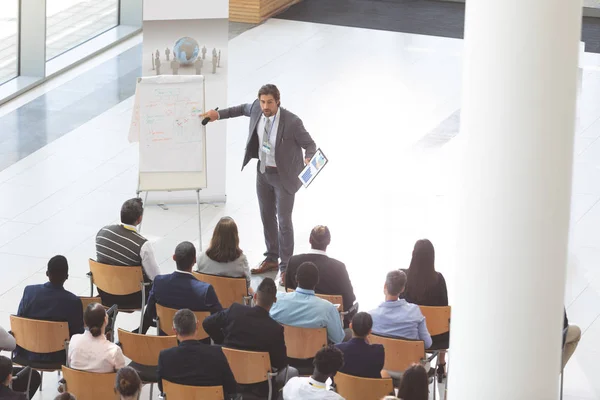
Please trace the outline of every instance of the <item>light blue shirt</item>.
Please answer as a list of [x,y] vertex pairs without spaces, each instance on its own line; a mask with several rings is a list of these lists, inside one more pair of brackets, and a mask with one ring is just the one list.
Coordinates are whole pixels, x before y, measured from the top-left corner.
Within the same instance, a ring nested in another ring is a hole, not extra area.
[[429,348],[432,344],[432,340],[427,328],[425,318],[422,314],[418,305],[410,303],[403,299],[393,301],[387,301],[379,305],[379,307],[369,312],[373,320],[372,332],[376,334],[415,340],[420,340],[424,341],[425,348]]
[[326,328],[328,340],[336,344],[341,343],[345,336],[341,321],[340,315],[336,307],[331,303],[325,300],[318,298],[313,290],[309,290],[297,288],[295,292],[288,293],[280,292],[277,295],[277,300],[273,305],[270,311],[271,317],[279,323],[296,327],[313,328]]

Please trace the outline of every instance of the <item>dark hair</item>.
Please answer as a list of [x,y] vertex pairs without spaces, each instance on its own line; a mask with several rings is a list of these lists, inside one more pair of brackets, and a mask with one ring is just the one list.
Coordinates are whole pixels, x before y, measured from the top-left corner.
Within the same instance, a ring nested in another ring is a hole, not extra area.
[[173,325],[174,329],[178,335],[183,336],[192,336],[196,332],[197,326],[197,319],[195,315],[191,310],[187,309],[180,309],[175,313],[173,320]]
[[55,397],[55,399],[53,400],[76,400],[76,397],[70,393],[68,392],[64,392]]
[[102,327],[104,324],[106,316],[106,311],[102,305],[98,303],[90,303],[86,308],[83,318],[85,324],[88,328],[93,337],[99,337],[102,333]]
[[127,366],[118,370],[116,376],[115,389],[120,395],[129,397],[134,395],[141,390],[141,380],[138,375],[136,371],[131,367]]
[[270,308],[276,300],[277,290],[276,284],[272,278],[267,277],[263,279],[261,283],[259,284],[256,292],[257,296],[257,303],[261,303],[259,305],[266,308]]
[[68,264],[67,260],[64,256],[60,255],[56,255],[50,259],[47,265],[47,275],[50,281],[54,284],[63,285],[68,277]]
[[196,259],[196,251],[195,247],[192,243],[188,241],[184,241],[177,245],[175,250],[174,257],[178,270],[183,271],[189,271],[193,265]]
[[258,96],[259,100],[262,95],[271,95],[277,103],[278,107],[280,104],[280,93],[278,89],[275,85],[271,84],[265,84],[259,89]]
[[429,293],[437,287],[438,275],[435,269],[435,252],[433,244],[427,239],[417,240],[415,244],[410,265],[407,271],[407,280],[406,289],[404,297],[411,303],[422,304],[430,297]]
[[298,268],[296,275],[296,280],[299,288],[310,290],[314,290],[319,280],[319,272],[317,267],[314,263],[310,262],[303,262]]
[[344,357],[342,352],[336,347],[332,345],[327,346],[322,348],[317,352],[313,361],[313,365],[319,373],[330,376],[334,376],[337,372],[344,364]]
[[385,283],[387,290],[388,294],[392,296],[398,296],[401,294],[405,287],[407,279],[406,275],[403,271],[399,270],[395,270],[388,273],[386,277],[386,283]]
[[373,323],[372,318],[369,313],[365,312],[359,312],[353,317],[352,322],[352,330],[357,337],[366,337],[372,329]]
[[423,366],[415,364],[404,371],[399,387],[398,396],[399,397],[404,400],[427,400],[429,395],[428,390],[428,379],[427,372]]
[[325,251],[327,247],[331,241],[331,235],[329,230],[327,226],[318,225],[312,229],[309,240],[312,248],[315,249]]
[[7,380],[8,376],[12,374],[12,367],[13,365],[11,359],[8,358],[4,356],[0,356],[0,385],[5,384],[3,383]]
[[239,246],[239,238],[237,225],[231,217],[222,217],[214,228],[213,235],[207,250],[206,251],[206,255],[212,260],[223,263],[234,261],[240,257],[243,253]]
[[135,225],[139,219],[143,214],[143,201],[139,198],[133,198],[124,202],[121,209],[121,223],[129,225]]

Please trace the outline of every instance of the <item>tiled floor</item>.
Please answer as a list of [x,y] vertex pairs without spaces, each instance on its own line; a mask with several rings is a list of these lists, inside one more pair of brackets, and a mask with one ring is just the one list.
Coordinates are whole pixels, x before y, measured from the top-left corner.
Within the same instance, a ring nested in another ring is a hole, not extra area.
[[[307,250],[309,230],[316,224],[329,224],[333,238],[329,253],[346,262],[362,310],[369,310],[383,300],[382,288],[387,271],[408,265],[414,240],[428,236],[437,249],[437,268],[446,275],[451,303],[453,295],[453,206],[448,196],[455,186],[460,135],[453,137],[458,126],[457,111],[460,107],[462,40],[277,20],[271,20],[230,40],[229,104],[252,101],[259,86],[269,81],[280,86],[283,106],[297,113],[331,162],[309,189],[298,192],[294,215],[297,253]],[[67,288],[78,294],[89,294],[87,258],[94,256],[94,235],[101,226],[117,220],[120,203],[135,194],[137,167],[137,145],[126,142],[132,103],[131,97],[0,172],[0,264],[3,278],[0,282],[0,325],[8,327],[8,315],[16,310],[24,285],[44,282],[45,263],[50,256],[61,252],[68,257],[71,269]],[[581,344],[565,371],[565,400],[584,400],[600,398],[600,384],[595,375],[600,347],[595,339],[600,336],[600,247],[596,240],[600,235],[600,119],[600,58],[586,53],[583,88],[579,104],[572,214],[572,228],[566,302],[570,320],[584,330]],[[264,246],[254,186],[254,168],[239,171],[248,121],[242,118],[228,121],[227,156],[227,204],[207,204],[202,207],[203,241],[205,246],[217,219],[228,214],[238,222],[242,247],[252,263],[260,261]],[[195,193],[151,193],[151,203],[166,202],[168,211],[151,204],[146,210],[142,232],[150,238],[163,272],[175,269],[170,257],[176,244],[183,240],[198,241]],[[36,399],[53,399],[56,375],[48,374],[43,391]],[[125,328],[134,328],[137,316],[120,315],[117,324]],[[431,131],[434,138],[449,134],[449,140],[425,140]],[[263,52],[264,43],[272,43],[275,37],[277,45]],[[366,168],[356,164],[365,157]]]

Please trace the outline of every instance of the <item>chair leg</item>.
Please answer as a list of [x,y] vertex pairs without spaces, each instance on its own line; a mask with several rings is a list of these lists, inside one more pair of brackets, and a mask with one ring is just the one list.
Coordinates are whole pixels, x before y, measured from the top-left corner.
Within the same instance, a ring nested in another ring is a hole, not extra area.
[[437,384],[437,371],[439,363],[439,354],[436,358],[435,369],[436,372],[433,377],[433,400],[436,400]]
[[150,385],[150,394],[149,399],[152,400],[153,396],[153,385],[155,384],[151,383],[150,382],[151,387]]
[[42,391],[43,389],[42,390],[43,380],[43,371],[40,371],[40,383],[39,390]]
[[564,368],[561,372],[560,383],[560,400],[564,399],[563,398],[563,388],[564,372]]
[[30,393],[30,389],[32,374],[33,369],[30,369],[28,379],[27,389],[26,394],[28,400],[30,400],[29,393]]

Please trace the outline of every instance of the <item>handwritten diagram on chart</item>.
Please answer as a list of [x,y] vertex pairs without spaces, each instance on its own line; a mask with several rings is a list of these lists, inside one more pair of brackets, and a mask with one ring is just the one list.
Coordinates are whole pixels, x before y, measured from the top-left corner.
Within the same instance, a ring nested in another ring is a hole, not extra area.
[[204,97],[203,82],[175,82],[164,81],[162,82],[143,82],[138,87],[137,100],[138,110],[133,111],[138,113],[134,118],[139,126],[140,156],[140,172],[203,172],[205,152],[203,140],[203,129],[199,116],[203,113]]

